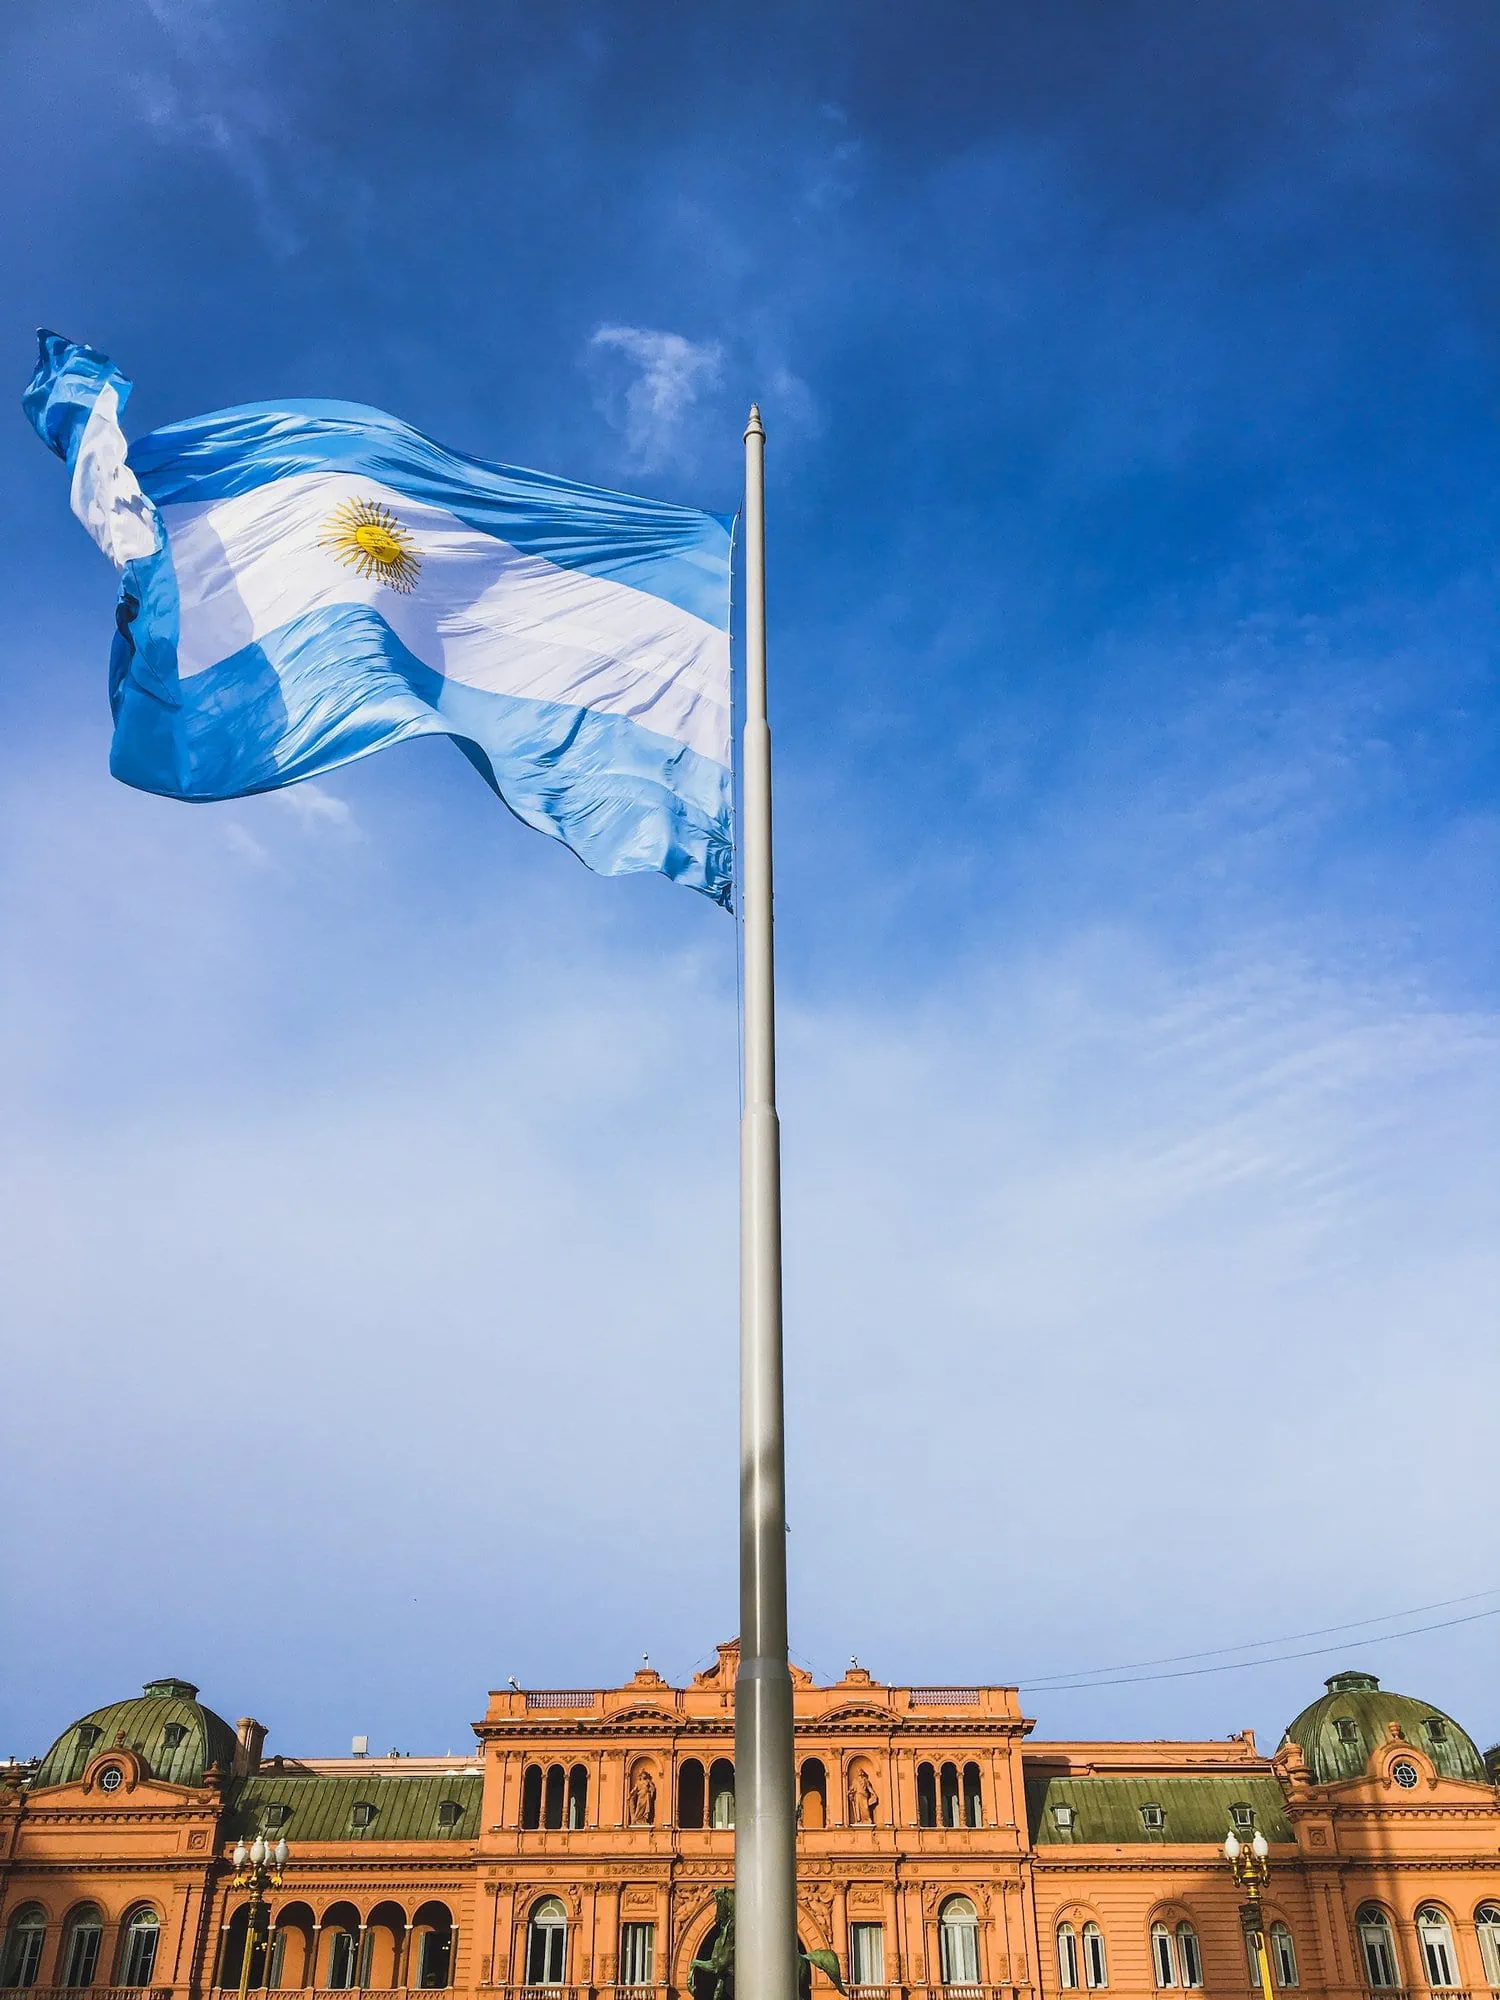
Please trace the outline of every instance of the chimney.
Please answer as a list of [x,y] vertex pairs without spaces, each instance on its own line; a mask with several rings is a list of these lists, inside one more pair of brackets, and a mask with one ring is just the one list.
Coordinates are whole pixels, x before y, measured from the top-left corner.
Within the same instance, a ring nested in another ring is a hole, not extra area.
[[234,1775],[239,1776],[252,1776],[260,1769],[262,1750],[268,1727],[249,1717],[241,1717],[236,1724],[237,1747],[234,1758]]

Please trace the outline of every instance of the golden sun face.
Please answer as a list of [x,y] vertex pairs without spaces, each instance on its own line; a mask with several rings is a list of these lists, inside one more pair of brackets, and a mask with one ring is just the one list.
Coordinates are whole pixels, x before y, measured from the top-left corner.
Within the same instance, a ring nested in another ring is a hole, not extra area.
[[364,578],[372,577],[404,595],[412,592],[421,567],[414,539],[385,505],[363,499],[350,499],[341,504],[324,523],[318,542],[346,566],[354,569]]

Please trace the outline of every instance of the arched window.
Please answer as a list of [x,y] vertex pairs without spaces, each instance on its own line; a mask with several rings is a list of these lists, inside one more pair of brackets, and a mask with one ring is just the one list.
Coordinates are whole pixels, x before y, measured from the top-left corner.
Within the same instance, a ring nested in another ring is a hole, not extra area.
[[717,1759],[712,1764],[709,1775],[710,1825],[716,1829],[733,1829],[735,1821],[734,1767],[729,1759]]
[[1486,1978],[1491,1989],[1500,1989],[1500,1903],[1488,1902],[1479,1906],[1475,1913],[1475,1924]]
[[1396,1988],[1400,1983],[1390,1923],[1385,1911],[1377,1905],[1367,1904],[1359,1909],[1356,1920],[1367,1983],[1373,1989]]
[[1294,1943],[1290,1929],[1283,1921],[1272,1921],[1269,1931],[1270,1961],[1277,1985],[1283,1989],[1297,1988],[1300,1982]]
[[571,1768],[568,1777],[567,1822],[568,1830],[581,1830],[587,1826],[588,1775],[586,1767],[578,1763]]
[[566,1911],[560,1899],[548,1896],[533,1908],[528,1926],[527,1959],[527,1984],[532,1985],[561,1985],[565,1980],[567,1933]]
[[951,1896],[942,1906],[939,1913],[939,1952],[941,1981],[946,1986],[977,1986],[979,1982],[978,1928],[975,1906],[966,1896]]
[[1456,1955],[1451,1927],[1445,1912],[1430,1904],[1419,1909],[1416,1916],[1416,1925],[1429,1987],[1436,1989],[1452,1988],[1458,1984],[1456,1973]]
[[350,1902],[340,1902],[325,1908],[320,1919],[325,1969],[324,1980],[312,1982],[336,1990],[347,1990],[359,1984],[359,1912]]
[[981,1777],[978,1763],[970,1761],[963,1766],[963,1816],[965,1825],[971,1828],[980,1828],[983,1824],[981,1796]]
[[148,1907],[135,1910],[129,1919],[124,1931],[119,1984],[124,1987],[145,1987],[150,1983],[155,1965],[159,1939],[159,1919],[155,1910]]
[[799,1791],[800,1825],[807,1830],[817,1830],[825,1827],[827,1820],[827,1783],[825,1766],[819,1758],[807,1758],[802,1763],[799,1775]]
[[559,1831],[564,1825],[565,1801],[565,1775],[563,1767],[558,1763],[548,1767],[546,1775],[543,1820],[544,1828]]
[[1071,1923],[1063,1922],[1057,1926],[1056,1934],[1059,1980],[1060,1988],[1070,1991],[1079,1986],[1079,1965],[1076,1933]]
[[705,1775],[702,1763],[693,1757],[681,1764],[678,1782],[678,1824],[680,1828],[694,1830],[703,1828],[705,1819]]
[[415,1984],[422,1989],[445,1989],[450,1985],[453,1934],[452,1914],[445,1903],[434,1901],[420,1906],[411,1920],[416,1943],[415,1964]]
[[1186,1988],[1200,1988],[1203,1984],[1202,1962],[1198,1938],[1194,1927],[1184,1920],[1177,1925],[1176,1934],[1181,1985]]
[[1086,1986],[1091,1990],[1100,1990],[1108,1987],[1108,1975],[1104,1941],[1101,1930],[1097,1923],[1090,1921],[1084,1925],[1082,1934],[1084,1975]]
[[3,1966],[0,1970],[0,1984],[7,1988],[28,1988],[36,1982],[46,1936],[46,1914],[39,1904],[27,1904],[18,1910],[12,1919],[7,1932]]
[[541,1824],[543,1781],[544,1776],[541,1766],[529,1763],[524,1770],[522,1784],[521,1827],[525,1830],[537,1830]]
[[922,1827],[934,1827],[938,1824],[936,1779],[933,1765],[923,1762],[917,1766],[917,1799],[918,1825]]
[[945,1827],[958,1828],[962,1823],[957,1765],[947,1761],[941,1766],[940,1781],[940,1812],[941,1822]]
[[103,1918],[97,1905],[85,1904],[78,1907],[69,1918],[62,1967],[62,1983],[69,1988],[85,1988],[93,1984],[96,1975],[102,1938]]
[[1154,1982],[1159,1989],[1170,1989],[1177,1985],[1176,1960],[1171,1933],[1165,1923],[1158,1921],[1151,1926],[1151,1947]]

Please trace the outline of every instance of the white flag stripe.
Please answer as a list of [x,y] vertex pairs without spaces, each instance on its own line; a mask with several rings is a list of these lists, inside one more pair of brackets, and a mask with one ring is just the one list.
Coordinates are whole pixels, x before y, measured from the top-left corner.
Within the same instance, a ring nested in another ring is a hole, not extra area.
[[[364,604],[376,609],[417,659],[445,676],[474,688],[624,716],[726,767],[730,764],[729,643],[725,632],[646,592],[532,557],[432,506],[362,475],[316,473],[282,478],[231,499],[162,508],[180,593],[179,672],[193,677],[306,613],[334,605]],[[321,541],[334,510],[351,499],[385,506],[408,535],[420,567],[410,595],[348,566]]]

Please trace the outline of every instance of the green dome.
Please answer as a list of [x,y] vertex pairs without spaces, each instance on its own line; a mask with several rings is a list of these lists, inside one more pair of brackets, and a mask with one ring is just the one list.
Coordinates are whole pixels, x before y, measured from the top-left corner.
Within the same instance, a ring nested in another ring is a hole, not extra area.
[[196,1686],[181,1679],[167,1678],[147,1683],[141,1696],[107,1705],[74,1723],[56,1740],[42,1760],[33,1782],[33,1790],[76,1782],[93,1756],[120,1743],[142,1757],[154,1779],[185,1786],[201,1785],[206,1770],[215,1764],[229,1773],[237,1743],[235,1732],[225,1720],[198,1702]]
[[1477,1783],[1487,1782],[1484,1761],[1470,1736],[1446,1713],[1418,1699],[1380,1690],[1379,1680],[1372,1674],[1351,1670],[1332,1675],[1325,1684],[1327,1692],[1298,1715],[1285,1732],[1283,1743],[1295,1742],[1302,1752],[1314,1782],[1325,1783],[1361,1777],[1374,1750],[1389,1739],[1389,1724],[1399,1722],[1402,1738],[1429,1758],[1441,1777]]

